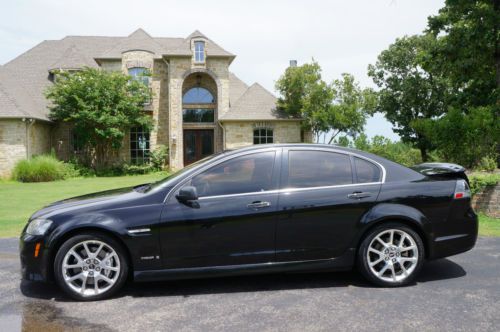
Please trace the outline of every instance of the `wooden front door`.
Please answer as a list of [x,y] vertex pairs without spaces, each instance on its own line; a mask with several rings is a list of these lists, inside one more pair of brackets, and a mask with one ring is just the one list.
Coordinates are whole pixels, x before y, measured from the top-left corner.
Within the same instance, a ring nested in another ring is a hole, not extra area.
[[214,129],[187,129],[183,131],[184,149],[184,167],[190,164],[208,156],[214,153]]

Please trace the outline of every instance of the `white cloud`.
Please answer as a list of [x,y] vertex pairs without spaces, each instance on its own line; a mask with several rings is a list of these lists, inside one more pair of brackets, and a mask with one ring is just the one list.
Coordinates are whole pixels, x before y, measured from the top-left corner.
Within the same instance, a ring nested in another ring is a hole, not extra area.
[[[378,54],[399,36],[419,33],[425,28],[428,16],[435,14],[443,6],[444,0],[353,0],[349,1],[289,0],[255,0],[251,1],[221,0],[204,1],[196,0],[183,1],[147,0],[140,1],[110,0],[32,0],[16,0],[3,2],[0,26],[0,63],[5,63],[45,39],[59,39],[67,35],[109,35],[124,36],[141,27],[154,36],[184,37],[198,29],[229,51],[238,56],[230,69],[248,83],[257,81],[270,90],[274,90],[274,82],[287,66],[290,59],[295,59],[302,63],[308,61],[313,57],[322,65],[325,79],[330,80],[345,72],[351,72],[364,86],[374,86],[366,74],[367,65],[374,62]],[[387,126],[381,125],[380,118],[368,123],[370,133],[380,131],[387,135]]]

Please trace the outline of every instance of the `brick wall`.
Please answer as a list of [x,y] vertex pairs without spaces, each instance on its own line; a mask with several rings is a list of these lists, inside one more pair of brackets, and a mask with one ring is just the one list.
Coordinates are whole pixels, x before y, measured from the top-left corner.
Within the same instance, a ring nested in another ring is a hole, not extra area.
[[472,205],[476,212],[482,212],[491,217],[500,218],[500,183],[495,186],[488,187],[481,192],[475,195],[472,201]]

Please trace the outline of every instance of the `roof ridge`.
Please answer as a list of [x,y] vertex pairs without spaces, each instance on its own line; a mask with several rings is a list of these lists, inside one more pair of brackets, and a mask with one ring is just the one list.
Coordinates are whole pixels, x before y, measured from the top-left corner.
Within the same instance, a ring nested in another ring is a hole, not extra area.
[[249,88],[249,89],[253,87],[257,87],[263,90],[267,93],[273,97],[277,99],[277,98],[274,94],[259,83],[258,82],[254,82]]

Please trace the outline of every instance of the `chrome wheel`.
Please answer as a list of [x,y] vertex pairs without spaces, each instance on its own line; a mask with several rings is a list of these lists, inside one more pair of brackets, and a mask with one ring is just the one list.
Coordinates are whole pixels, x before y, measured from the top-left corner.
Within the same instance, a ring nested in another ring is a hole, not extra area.
[[415,269],[418,263],[419,257],[418,247],[415,240],[411,235],[404,231],[396,229],[389,229],[381,232],[374,237],[370,243],[366,254],[369,267],[375,277],[386,282],[394,283],[403,281],[411,275]]
[[116,282],[120,274],[120,260],[114,249],[109,245],[104,242],[97,240],[89,240],[80,242],[75,245],[67,252],[62,261],[62,268],[63,280],[70,289],[84,297],[99,295],[109,290]]

